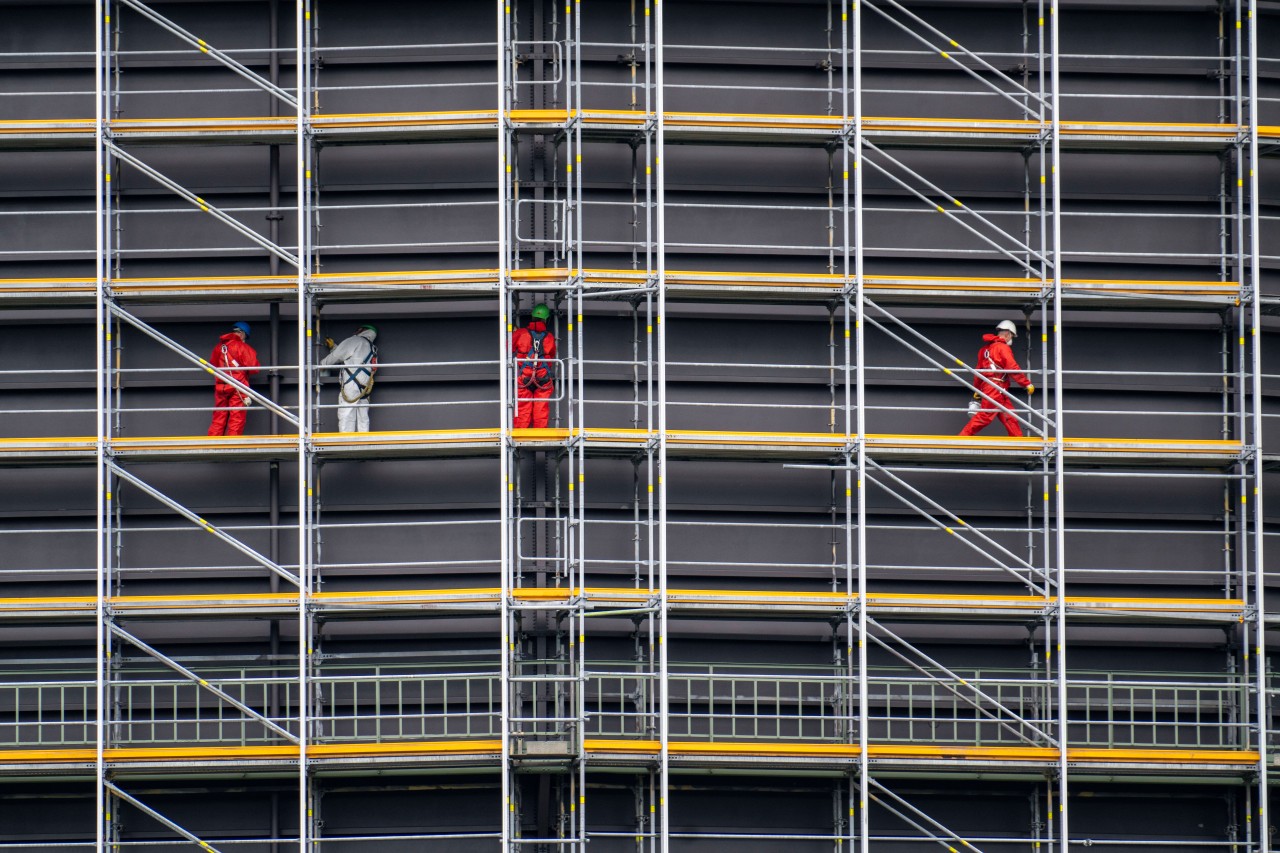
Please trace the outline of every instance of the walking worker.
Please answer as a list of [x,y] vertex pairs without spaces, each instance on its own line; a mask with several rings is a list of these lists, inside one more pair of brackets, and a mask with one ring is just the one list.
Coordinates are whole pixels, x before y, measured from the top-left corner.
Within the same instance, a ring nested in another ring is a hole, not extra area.
[[371,324],[358,325],[356,333],[336,345],[331,337],[324,340],[331,350],[321,361],[321,365],[344,365],[339,371],[338,428],[339,432],[369,432],[369,422],[370,397],[374,384],[374,375],[377,370],[377,348],[374,342],[377,337],[377,329]]
[[1010,436],[1021,437],[1023,433],[1017,420],[1008,410],[1012,408],[1012,399],[1007,392],[1011,379],[1027,390],[1028,395],[1034,394],[1035,387],[1021,370],[1009,344],[1016,338],[1017,329],[1013,321],[1003,320],[996,327],[996,333],[983,335],[984,344],[978,352],[977,369],[980,375],[975,386],[982,394],[974,393],[974,399],[978,404],[976,409],[971,405],[970,409],[974,414],[961,432],[962,437],[974,435],[998,418]]
[[546,428],[549,422],[549,400],[555,393],[554,357],[556,353],[554,335],[546,328],[551,311],[545,303],[538,303],[532,308],[529,323],[513,332],[511,346],[515,361],[517,407],[513,422],[513,428]]
[[[222,335],[210,356],[209,364],[222,370],[233,379],[247,386],[250,382],[250,377],[258,373],[259,361],[255,349],[247,343],[251,329],[247,322],[239,321],[232,325],[232,330]],[[221,376],[215,375],[215,406],[208,436],[233,435],[242,435],[245,427],[247,411],[252,399],[235,386],[225,381]]]

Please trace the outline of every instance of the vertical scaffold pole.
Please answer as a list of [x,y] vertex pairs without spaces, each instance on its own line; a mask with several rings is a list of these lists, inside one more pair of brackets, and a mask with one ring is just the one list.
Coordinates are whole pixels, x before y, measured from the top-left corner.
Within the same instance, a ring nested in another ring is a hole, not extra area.
[[654,0],[655,90],[655,141],[654,166],[656,186],[655,233],[656,240],[657,306],[657,325],[658,465],[658,515],[659,625],[658,636],[660,699],[660,788],[659,793],[660,853],[670,853],[669,807],[670,793],[669,765],[670,699],[668,648],[668,529],[667,388],[666,238],[665,219],[665,64],[664,3]]
[[110,506],[105,460],[107,436],[105,411],[107,326],[105,306],[106,268],[106,230],[109,226],[106,217],[105,196],[109,183],[106,142],[106,30],[110,22],[108,0],[95,0],[94,18],[95,48],[95,315],[95,576],[96,615],[95,640],[95,831],[96,850],[105,850],[108,817],[105,783],[105,750],[107,735],[106,707],[107,649],[105,572],[106,568],[107,528]]
[[1065,550],[1064,429],[1063,408],[1062,293],[1062,262],[1060,138],[1061,120],[1059,16],[1057,6],[1049,5],[1051,80],[1051,148],[1050,171],[1052,222],[1050,256],[1053,262],[1053,303],[1054,411],[1057,426],[1054,435],[1054,482],[1056,519],[1054,553],[1057,582],[1056,622],[1057,631],[1054,649],[1057,653],[1058,797],[1060,848],[1064,853],[1069,849],[1068,790],[1068,740],[1065,584],[1066,573]]
[[510,774],[511,751],[510,736],[510,607],[509,603],[510,541],[509,519],[511,507],[510,425],[507,372],[510,321],[507,313],[509,309],[507,235],[508,192],[507,107],[507,39],[511,12],[508,0],[496,0],[497,158],[498,205],[497,210],[498,302],[499,316],[497,350],[498,356],[500,451],[499,516],[500,631],[501,645],[499,650],[500,668],[501,799],[501,848],[504,853],[511,849],[511,820],[514,807]]
[[1261,296],[1260,201],[1259,151],[1258,26],[1256,0],[1249,0],[1247,20],[1248,47],[1249,163],[1250,285],[1252,289],[1251,314],[1251,376],[1253,451],[1252,462],[1253,496],[1253,538],[1255,670],[1256,715],[1258,730],[1258,848],[1261,853],[1270,852],[1268,741],[1267,660],[1265,636],[1266,615],[1264,559],[1263,467],[1261,463],[1263,450]]
[[298,262],[296,288],[296,346],[298,373],[297,508],[297,541],[299,589],[298,606],[298,683],[299,793],[299,852],[309,851],[312,828],[310,777],[308,763],[309,722],[308,714],[312,693],[310,676],[312,648],[309,596],[312,590],[311,519],[311,501],[313,493],[309,452],[310,413],[308,403],[310,384],[308,366],[311,315],[308,294],[309,280],[311,171],[309,167],[308,102],[310,87],[310,0],[297,0],[295,10],[295,83],[296,87],[295,140],[296,233]]
[[853,163],[847,161],[848,144],[844,145],[847,166],[851,165],[854,179],[853,216],[854,267],[853,271],[855,304],[854,345],[856,412],[855,439],[857,462],[856,480],[857,638],[858,666],[858,746],[859,776],[858,821],[859,850],[864,853],[870,852],[869,703],[867,629],[867,581],[866,536],[867,516],[866,493],[866,432],[865,321],[864,184],[861,163],[863,127],[862,26],[862,4],[853,3]]

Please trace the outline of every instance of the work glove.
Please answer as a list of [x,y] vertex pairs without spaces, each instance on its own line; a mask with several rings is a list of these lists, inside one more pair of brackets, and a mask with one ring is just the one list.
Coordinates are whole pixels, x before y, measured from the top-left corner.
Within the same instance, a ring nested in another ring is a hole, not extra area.
[[328,349],[332,350],[336,347],[336,343],[333,338],[329,337],[325,337],[324,342]]
[[1029,397],[1034,394],[1036,389],[1034,384],[1029,384],[1026,390]]

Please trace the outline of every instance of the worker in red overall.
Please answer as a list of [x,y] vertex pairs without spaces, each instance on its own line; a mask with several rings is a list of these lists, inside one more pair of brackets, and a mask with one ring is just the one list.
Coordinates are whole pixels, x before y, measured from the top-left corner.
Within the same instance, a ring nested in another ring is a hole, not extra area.
[[974,397],[979,406],[959,435],[966,436],[974,435],[998,418],[1010,436],[1023,436],[1018,420],[1001,407],[1012,409],[1012,399],[1007,392],[1011,379],[1026,389],[1029,395],[1034,393],[1035,387],[1021,370],[1009,345],[1018,333],[1013,321],[1004,320],[997,325],[995,334],[983,334],[984,346],[979,350],[976,368],[981,376],[976,381],[975,387],[987,397],[975,393]]
[[[251,376],[258,373],[259,362],[256,351],[247,343],[250,333],[249,323],[241,321],[233,324],[231,331],[221,336],[209,359],[209,364],[221,369],[232,378],[247,386]],[[208,435],[243,435],[246,420],[246,411],[251,399],[239,389],[217,376],[215,380],[215,407]]]
[[554,359],[556,354],[554,337],[547,327],[550,311],[547,305],[540,303],[533,307],[528,325],[513,331],[511,347],[515,360],[517,405],[513,423],[513,428],[546,428],[549,422],[549,400],[555,393]]

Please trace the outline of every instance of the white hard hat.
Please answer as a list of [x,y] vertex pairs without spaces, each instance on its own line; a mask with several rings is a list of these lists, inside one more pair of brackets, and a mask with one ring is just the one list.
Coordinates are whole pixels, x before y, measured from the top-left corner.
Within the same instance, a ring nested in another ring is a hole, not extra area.
[[998,323],[996,327],[997,331],[1007,331],[1016,337],[1017,335],[1017,327],[1012,321],[1004,320]]

